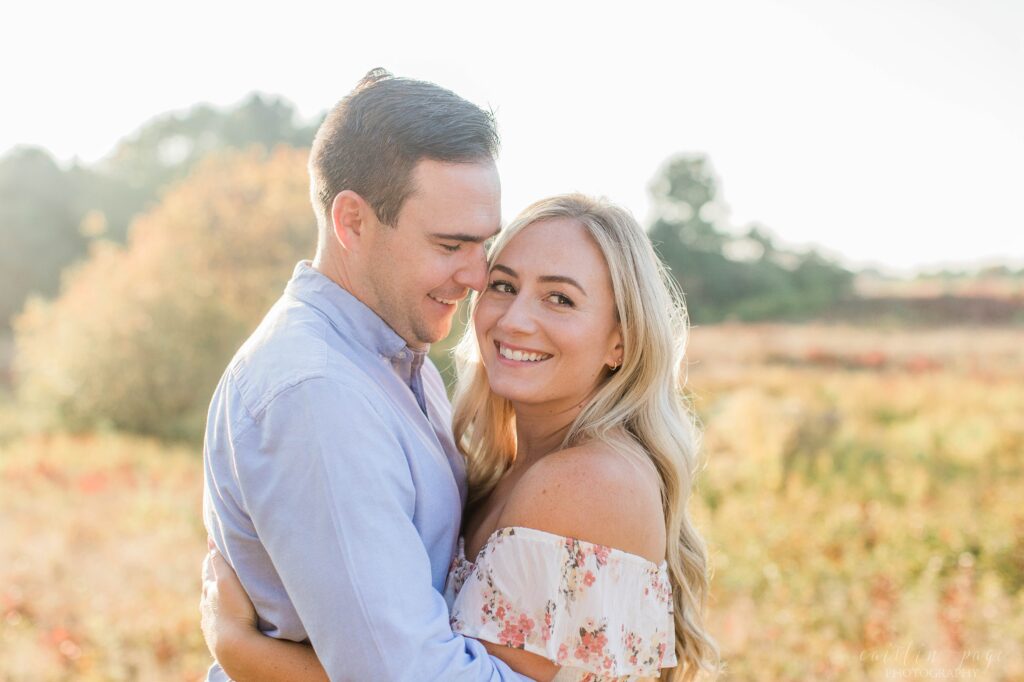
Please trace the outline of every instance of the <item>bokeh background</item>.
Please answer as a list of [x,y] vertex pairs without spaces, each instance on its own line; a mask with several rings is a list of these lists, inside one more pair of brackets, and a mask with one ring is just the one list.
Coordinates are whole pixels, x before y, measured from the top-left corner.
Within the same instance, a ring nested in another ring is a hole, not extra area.
[[[158,9],[127,3],[43,4],[13,8],[0,55],[6,66],[0,130],[0,680],[199,680],[210,662],[198,627],[199,565],[206,548],[201,518],[201,438],[208,400],[225,364],[282,289],[297,259],[311,257],[316,240],[305,167],[308,145],[324,112],[373,66],[439,83],[495,111],[504,142],[501,165],[506,220],[535,198],[572,189],[607,195],[635,212],[686,293],[692,322],[687,381],[703,426],[705,464],[692,505],[715,568],[709,619],[734,680],[1024,679],[1024,186],[1024,6],[1014,2],[843,2],[521,3],[502,9],[467,3],[329,7],[297,1],[268,13],[244,4],[186,2]],[[450,350],[465,321],[431,355],[451,382]]]

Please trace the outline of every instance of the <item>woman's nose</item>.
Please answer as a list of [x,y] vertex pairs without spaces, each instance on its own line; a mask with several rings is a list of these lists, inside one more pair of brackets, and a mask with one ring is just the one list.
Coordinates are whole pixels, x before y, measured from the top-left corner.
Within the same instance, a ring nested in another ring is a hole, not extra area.
[[532,333],[536,328],[536,323],[529,301],[521,296],[517,296],[508,306],[498,321],[498,328],[507,333],[525,334]]

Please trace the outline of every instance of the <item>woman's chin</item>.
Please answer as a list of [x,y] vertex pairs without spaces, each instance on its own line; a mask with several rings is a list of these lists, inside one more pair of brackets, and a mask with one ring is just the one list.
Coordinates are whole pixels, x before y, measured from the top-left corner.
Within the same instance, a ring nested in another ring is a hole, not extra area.
[[518,403],[522,402],[520,393],[514,391],[510,392],[509,391],[497,390],[492,387],[492,393],[499,398],[509,401],[511,403]]
[[491,391],[498,397],[502,398],[512,403],[527,403],[536,400],[537,392],[519,382],[496,381],[490,384]]

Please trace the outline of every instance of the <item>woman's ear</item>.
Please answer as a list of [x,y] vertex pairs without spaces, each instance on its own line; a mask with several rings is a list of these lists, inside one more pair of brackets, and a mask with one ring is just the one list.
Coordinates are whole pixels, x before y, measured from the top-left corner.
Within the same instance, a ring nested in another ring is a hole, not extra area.
[[605,363],[612,371],[616,370],[621,366],[623,361],[624,349],[622,340],[621,327],[617,326],[610,339],[611,348],[606,358]]

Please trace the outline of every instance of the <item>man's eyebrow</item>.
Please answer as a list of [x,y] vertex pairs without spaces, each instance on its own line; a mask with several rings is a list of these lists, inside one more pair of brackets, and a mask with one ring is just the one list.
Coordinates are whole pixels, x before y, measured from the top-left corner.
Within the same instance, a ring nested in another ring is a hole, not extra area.
[[482,236],[463,233],[431,233],[430,237],[435,239],[451,241],[456,241],[472,243],[482,243],[495,237],[501,230],[497,230],[489,235],[481,237]]
[[[564,283],[576,287],[582,294],[587,295],[585,289],[574,279],[568,276],[550,275],[538,277],[539,281],[547,283]],[[518,278],[519,276],[514,270],[504,265],[496,264],[490,270],[503,272],[513,277]]]

